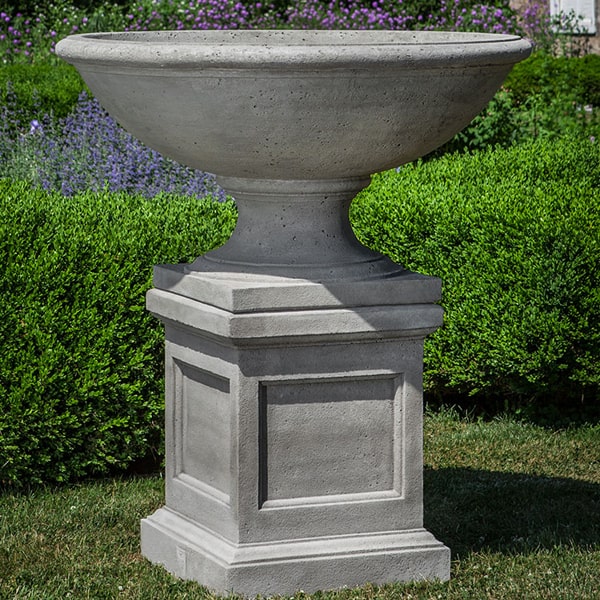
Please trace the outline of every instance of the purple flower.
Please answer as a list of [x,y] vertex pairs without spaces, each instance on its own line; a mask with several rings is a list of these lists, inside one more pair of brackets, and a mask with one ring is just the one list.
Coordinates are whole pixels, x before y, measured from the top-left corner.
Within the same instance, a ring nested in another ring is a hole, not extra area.
[[43,132],[42,127],[39,121],[35,119],[31,121],[30,126],[30,134],[32,135],[39,131],[39,132]]
[[[21,151],[29,156],[28,165],[33,163],[34,183],[48,190],[57,190],[66,195],[71,195],[86,190],[99,191],[104,189],[142,194],[147,197],[153,197],[161,193],[172,193],[202,197],[211,195],[224,200],[224,193],[218,188],[212,175],[184,167],[148,148],[122,129],[102,108],[97,101],[82,94],[73,113],[58,122],[54,122],[48,117],[32,120],[29,124],[28,135],[10,133],[18,128],[18,123],[9,128],[9,123],[18,121],[17,108],[10,114],[0,114],[0,164],[4,155],[10,152]],[[12,138],[10,149],[3,147],[7,138]]]

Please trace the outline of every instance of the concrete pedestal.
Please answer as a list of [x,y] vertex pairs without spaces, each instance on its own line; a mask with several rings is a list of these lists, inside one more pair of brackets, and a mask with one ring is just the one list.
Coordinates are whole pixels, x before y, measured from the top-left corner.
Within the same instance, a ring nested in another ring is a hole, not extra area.
[[405,271],[390,277],[320,284],[281,277],[218,273],[188,273],[184,267],[164,266],[155,270],[155,288],[148,293],[147,308],[166,325],[166,506],[142,521],[142,553],[177,576],[197,581],[220,593],[234,592],[248,596],[305,592],[364,584],[449,577],[450,551],[422,527],[422,350],[424,337],[442,324],[442,310],[438,305],[440,281]]

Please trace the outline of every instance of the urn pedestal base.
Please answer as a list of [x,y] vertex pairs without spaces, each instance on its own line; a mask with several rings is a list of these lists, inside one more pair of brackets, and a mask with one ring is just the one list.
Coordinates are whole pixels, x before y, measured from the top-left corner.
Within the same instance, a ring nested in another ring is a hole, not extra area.
[[193,579],[220,593],[234,592],[246,596],[278,594],[419,579],[448,579],[451,552],[423,528],[422,466],[422,351],[424,337],[442,324],[442,310],[438,305],[440,281],[408,272],[369,281],[318,283],[297,279],[226,273],[191,273],[184,267],[162,266],[155,270],[155,288],[148,292],[147,308],[166,325],[166,506],[142,521],[142,553],[181,578]]
[[144,555],[153,562],[161,564],[170,572],[182,578],[198,581],[208,588],[224,594],[233,591],[248,597],[277,594],[291,595],[300,589],[307,592],[359,586],[371,581],[380,583],[432,579],[447,579],[449,568],[449,550],[424,529],[357,536],[339,536],[250,544],[233,544],[164,507],[142,522]]

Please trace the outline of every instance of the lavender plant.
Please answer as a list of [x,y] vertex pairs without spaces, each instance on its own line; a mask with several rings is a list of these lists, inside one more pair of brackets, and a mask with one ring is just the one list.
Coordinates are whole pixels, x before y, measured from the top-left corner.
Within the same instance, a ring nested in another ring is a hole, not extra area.
[[332,0],[325,2],[317,0],[303,0],[297,4],[277,3],[261,3],[247,4],[234,0],[155,0],[136,4],[126,16],[128,23],[125,29],[132,31],[166,29],[176,30],[189,29],[291,28],[306,29],[408,29],[411,23],[417,22],[416,17],[407,13],[402,2],[386,0],[381,1],[375,0],[369,3],[359,0]]
[[247,4],[234,0],[149,0],[135,3],[125,15],[127,23],[124,29],[128,31],[202,29],[236,29],[277,28],[280,24],[278,15],[274,5],[261,3]]
[[540,41],[550,38],[552,36],[549,4],[549,0],[526,0],[523,8],[519,16],[520,26],[530,40],[539,45]]
[[442,0],[437,11],[423,15],[412,5],[406,5],[400,0],[374,0],[370,2],[363,0],[302,0],[297,3],[261,3],[247,4],[234,0],[153,0],[138,2],[127,15],[127,30],[269,28],[328,29],[438,29],[505,32],[515,32],[516,21],[513,13],[508,7],[494,8],[484,4],[474,4],[460,0]]
[[330,3],[310,1],[288,6],[282,16],[283,21],[290,27],[306,29],[390,29],[399,30],[410,29],[412,25],[417,23],[417,16],[408,14],[402,2],[376,1],[369,3],[354,0],[331,0]]
[[184,167],[148,148],[125,131],[103,110],[97,101],[84,93],[80,97],[74,113],[56,122],[47,115],[27,123],[20,122],[18,108],[7,105],[2,108],[0,128],[0,177],[25,180],[48,191],[58,191],[68,196],[84,191],[122,191],[153,197],[161,193],[171,193],[199,197],[211,195],[224,200],[224,195],[211,175]]
[[71,34],[95,31],[100,29],[117,30],[124,28],[124,20],[119,8],[106,2],[101,4],[90,13],[84,11],[69,4],[68,0],[56,0],[55,2],[43,3],[37,13],[33,16],[19,12],[12,14],[6,10],[0,11],[0,64],[7,64],[17,62],[24,62],[28,63],[47,60],[54,55],[55,46],[59,39]]
[[522,34],[532,40],[538,48],[570,54],[583,54],[580,19],[574,14],[550,15],[548,0],[528,0],[518,15],[504,0],[479,3],[472,0],[440,0],[434,6],[408,0],[301,0],[295,3],[284,0],[273,0],[269,2],[243,2],[239,0],[139,0],[126,8],[105,1],[86,11],[69,4],[68,0],[58,0],[43,6],[35,16],[0,11],[0,63],[33,62],[52,59],[56,42],[67,35],[101,30],[220,29],[284,28],[353,29],[428,29]]

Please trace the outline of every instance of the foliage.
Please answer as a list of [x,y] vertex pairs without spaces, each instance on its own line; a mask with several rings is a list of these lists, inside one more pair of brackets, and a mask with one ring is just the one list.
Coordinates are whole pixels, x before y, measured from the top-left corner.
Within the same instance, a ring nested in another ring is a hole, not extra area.
[[511,116],[515,131],[514,138],[518,141],[539,137],[577,136],[581,139],[598,139],[600,134],[600,56],[588,55],[581,57],[554,57],[539,51],[522,63],[516,65],[504,84],[512,98],[513,106]]
[[525,102],[533,95],[539,96],[541,100],[548,102],[558,95],[565,96],[581,105],[592,105],[600,107],[600,55],[591,54],[580,57],[556,57],[543,52],[535,52],[527,59],[515,65],[504,83],[504,87],[510,91],[514,101],[517,105]]
[[[480,150],[490,147],[499,146],[507,147],[515,143],[524,141],[523,136],[518,124],[518,118],[519,114],[511,93],[505,89],[501,89],[494,96],[483,111],[473,119],[469,125],[440,148],[431,153],[431,157],[438,157],[447,153]],[[524,139],[531,139],[530,134],[526,133]]]
[[[527,415],[541,405],[547,418],[597,409],[600,377],[600,289],[596,275],[600,267],[600,148],[594,143],[536,141],[528,145],[465,156],[452,155],[379,175],[353,205],[353,222],[360,238],[412,269],[443,278],[446,325],[426,341],[426,386],[431,397],[446,398],[465,393],[480,405],[512,409]],[[235,219],[232,204],[162,196],[151,200],[124,194],[90,193],[67,197],[35,190],[24,184],[0,180],[0,259],[6,268],[1,272],[0,347],[0,479],[6,483],[62,480],[123,469],[149,452],[159,453],[162,388],[161,368],[162,334],[143,308],[143,294],[150,285],[151,264],[190,260],[228,237]]]
[[508,33],[515,31],[514,13],[505,2],[504,7],[495,7],[466,0],[440,0],[430,12],[423,12],[424,6],[418,3],[404,3],[391,0],[369,3],[362,1],[333,0],[327,4],[320,2],[306,2],[296,6],[289,6],[284,14],[286,26],[295,27],[325,29],[414,29]]
[[[92,97],[78,95],[84,86],[71,66],[43,64],[58,38],[73,32],[117,28],[139,29],[273,26],[508,30],[515,26],[508,8],[447,1],[429,14],[421,2],[302,2],[296,5],[236,4],[231,1],[144,0],[131,11],[104,3],[82,10],[61,1],[45,6],[39,17],[0,15],[0,39],[12,36],[4,61],[11,63],[0,70],[0,258],[7,267],[0,276],[0,288],[7,301],[1,306],[0,397],[4,413],[0,421],[0,482],[56,481],[122,469],[159,447],[161,336],[141,305],[153,263],[187,260],[227,238],[234,217],[232,205],[162,197],[164,191],[201,197],[209,193],[223,199],[211,176],[183,168],[141,145],[116,125]],[[413,269],[443,277],[446,326],[426,343],[426,383],[429,393],[441,400],[470,394],[470,403],[494,410],[506,408],[530,415],[542,408],[546,420],[598,410],[599,363],[598,292],[599,242],[598,190],[600,119],[600,56],[556,57],[541,51],[514,68],[503,88],[475,121],[438,152],[487,150],[478,156],[447,156],[374,177],[373,185],[352,207],[359,237]],[[62,193],[58,196],[2,180],[3,176]],[[524,147],[491,151],[496,143],[506,147],[518,142]],[[580,142],[560,141],[563,136],[577,136]],[[109,191],[125,191],[135,195],[113,195]]]
[[50,115],[56,118],[66,117],[74,108],[81,93],[86,90],[86,86],[74,67],[63,62],[57,65],[41,64],[30,65],[26,64],[11,64],[0,68],[0,107],[4,107],[3,121],[9,122],[16,128],[28,127],[31,121],[35,119],[41,120],[43,115]]
[[580,410],[598,408],[600,376],[600,287],[597,276],[600,269],[600,146],[593,142],[562,140],[551,143],[543,139],[504,150],[488,151],[470,155],[448,155],[429,163],[413,164],[374,177],[372,185],[353,204],[354,225],[360,239],[410,269],[441,277],[444,285],[445,326],[426,341],[425,381],[428,391],[439,398],[462,394],[472,396],[472,403],[483,402],[523,411],[538,405]]
[[438,11],[427,28],[434,29],[457,31],[476,31],[492,33],[520,33],[515,12],[511,9],[508,1],[500,0],[490,4],[468,3],[463,0],[440,0]]
[[533,44],[536,50],[552,55],[557,54],[565,56],[578,56],[587,54],[589,50],[589,42],[585,36],[587,31],[583,26],[581,17],[573,11],[551,14],[550,7],[550,0],[525,0],[519,15],[519,24],[523,33]]
[[511,8],[508,0],[496,0],[491,4],[468,0],[406,0],[399,2],[395,0],[303,0],[297,4],[284,0],[273,0],[269,2],[254,2],[247,0],[138,0],[134,3],[84,0],[58,0],[40,5],[28,0],[16,8],[9,3],[0,3],[0,63],[52,61],[56,42],[69,34],[102,31],[174,29],[304,28],[331,29],[427,29],[525,34],[537,48],[546,52],[573,55],[585,54],[588,50],[579,17],[573,13],[550,16],[547,0],[528,0],[520,13]]
[[53,56],[56,43],[63,37],[72,34],[106,30],[120,30],[123,26],[122,11],[117,5],[103,2],[93,9],[83,10],[74,6],[67,0],[54,0],[54,1],[37,5],[34,14],[24,13],[22,7],[15,12],[9,8],[0,10],[0,63],[23,62],[27,63],[44,61]]
[[508,146],[515,143],[523,143],[539,137],[557,138],[564,136],[576,136],[582,139],[600,139],[600,55],[586,55],[582,57],[553,56],[543,52],[535,52],[527,59],[515,65],[505,81],[503,87],[494,97],[485,109],[462,131],[433,155],[438,156],[446,152],[483,149],[495,145]]
[[0,176],[28,181],[47,190],[56,190],[68,196],[83,191],[125,191],[152,197],[162,192],[175,193],[203,197],[210,193],[225,198],[211,175],[184,167],[148,148],[120,127],[102,108],[97,101],[84,92],[80,96],[74,111],[63,119],[56,121],[47,115],[23,124],[19,105],[0,108],[4,115],[0,130]]
[[123,469],[151,453],[160,454],[163,386],[161,361],[163,338],[159,325],[144,309],[144,293],[151,285],[151,268],[155,263],[187,261],[228,239],[235,220],[232,204],[180,197],[160,196],[152,200],[127,194],[87,193],[69,198],[36,190],[25,184],[0,180],[0,288],[3,300],[0,307],[0,480],[13,484],[60,481]]

